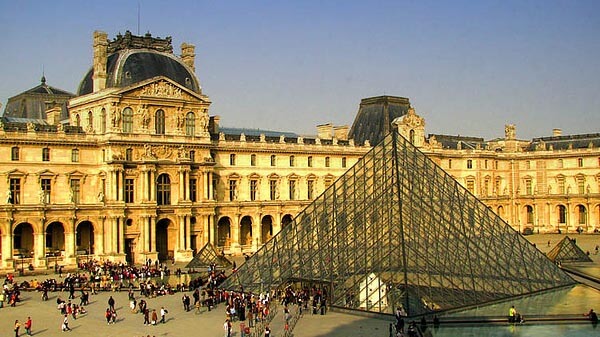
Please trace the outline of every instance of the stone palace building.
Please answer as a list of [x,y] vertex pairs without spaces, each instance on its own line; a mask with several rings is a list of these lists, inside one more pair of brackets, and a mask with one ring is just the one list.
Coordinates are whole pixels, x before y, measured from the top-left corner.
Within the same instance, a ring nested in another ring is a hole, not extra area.
[[148,259],[189,261],[195,252],[210,242],[228,254],[252,253],[273,236],[389,132],[396,130],[503,218],[516,230],[524,232],[593,231],[600,227],[600,134],[564,135],[556,128],[552,136],[523,140],[517,138],[515,125],[505,125],[505,138],[489,140],[473,137],[425,134],[425,120],[417,115],[407,98],[384,96],[363,99],[352,127],[324,124],[317,126],[317,135],[307,136],[286,132],[221,127],[219,117],[209,115],[211,100],[204,94],[195,72],[195,48],[183,42],[180,56],[174,54],[171,39],[125,34],[110,40],[105,32],[95,32],[93,38],[93,65],[81,82],[76,94],[52,87],[43,77],[40,85],[8,99],[0,124],[0,252],[0,273],[31,265],[35,268],[50,268],[57,264],[72,266],[79,261],[92,258],[141,264]]

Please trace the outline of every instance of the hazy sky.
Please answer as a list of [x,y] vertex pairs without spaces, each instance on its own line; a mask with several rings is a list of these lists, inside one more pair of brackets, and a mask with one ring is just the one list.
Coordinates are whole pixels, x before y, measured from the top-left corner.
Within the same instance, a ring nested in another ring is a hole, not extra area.
[[408,97],[418,113],[426,119],[426,133],[477,136],[489,139],[504,136],[504,124],[516,123],[518,139],[550,136],[553,128],[563,128],[563,134],[600,133],[600,0],[480,1],[330,1],[325,0],[271,1],[79,1],[28,1],[0,0],[0,101],[4,106],[8,98],[37,85],[44,69],[48,84],[73,92],[92,63],[92,34],[94,30],[106,31],[111,39],[120,32],[138,33],[138,3],[140,8],[139,34],[150,32],[157,37],[172,36],[175,52],[179,55],[182,41],[196,45],[196,72],[205,93],[212,99],[210,115],[221,115],[222,126],[270,129],[316,135],[316,125],[330,122],[336,125],[352,124],[361,98],[386,94]]

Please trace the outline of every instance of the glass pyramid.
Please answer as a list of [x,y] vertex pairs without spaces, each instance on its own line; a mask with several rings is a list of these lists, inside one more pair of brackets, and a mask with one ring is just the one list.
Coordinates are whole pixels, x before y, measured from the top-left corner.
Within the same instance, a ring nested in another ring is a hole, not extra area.
[[557,244],[551,251],[547,253],[549,259],[554,262],[559,262],[563,263],[568,262],[593,262],[591,258],[577,245],[575,239],[570,239],[567,235],[559,242]]
[[225,288],[257,292],[281,286],[292,281],[312,282],[326,288],[330,303],[336,306],[367,311],[391,313],[400,306],[411,316],[442,310],[460,308],[576,283],[530,243],[432,161],[397,133],[393,132],[387,136],[296,217],[290,225],[286,226],[247,261],[224,284]]
[[223,269],[231,267],[232,263],[225,257],[221,254],[218,254],[215,248],[211,243],[207,243],[193,258],[186,266],[185,269],[196,268],[207,268],[213,264],[219,269]]

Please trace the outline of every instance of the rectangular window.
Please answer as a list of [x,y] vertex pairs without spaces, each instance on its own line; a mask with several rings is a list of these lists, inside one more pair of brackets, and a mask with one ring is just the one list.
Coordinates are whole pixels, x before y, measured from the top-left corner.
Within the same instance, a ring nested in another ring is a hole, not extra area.
[[490,180],[489,178],[485,178],[484,181],[483,192],[483,196],[489,196],[489,188]]
[[276,167],[276,157],[275,155],[271,155],[270,160],[270,165],[274,167],[275,165]]
[[193,150],[189,151],[189,154],[190,160],[192,163],[195,162],[195,152],[196,151]]
[[250,158],[250,162],[251,166],[256,166],[256,154],[252,154]]
[[43,148],[42,151],[42,161],[46,161],[44,162],[50,161],[50,149],[48,148]]
[[526,179],[525,182],[525,194],[527,195],[531,195],[533,194],[532,187],[532,180],[530,179]]
[[448,169],[452,169],[452,159],[449,159],[448,162]]
[[[313,167],[313,158],[312,156],[308,156],[307,161],[307,167]],[[600,158],[599,161],[600,163]]]
[[230,154],[230,164],[231,166],[235,166],[236,164],[236,155],[234,154]]
[[471,180],[467,180],[467,189],[470,193],[474,194],[475,190],[475,181],[470,179]]
[[487,169],[488,169],[488,160],[484,160],[484,168]]
[[269,183],[270,196],[270,200],[276,200],[277,198],[277,180],[270,180]]
[[14,161],[18,161],[19,159],[19,147],[12,147],[11,150],[11,160]]
[[81,191],[80,180],[78,179],[71,179],[70,182],[71,195],[71,199],[70,201],[74,203],[79,203],[80,201],[80,195]]
[[531,169],[531,163],[528,159],[525,163],[525,169]]
[[126,178],[124,182],[124,199],[125,203],[133,203],[134,201],[134,179],[132,179]]
[[496,169],[496,171],[499,167],[499,163],[496,159],[496,161],[494,161],[494,169]]
[[313,200],[314,198],[314,180],[308,180],[307,183],[307,196],[308,200]]
[[470,159],[468,160],[467,161],[467,169],[472,169],[473,167],[473,163],[471,159]]
[[584,166],[583,163],[584,163],[583,158],[578,158],[578,167],[580,167],[580,168]]
[[294,167],[295,165],[295,156],[291,155],[293,156],[290,156],[289,161],[290,167]]
[[331,178],[325,178],[324,183],[324,185],[325,189],[329,188],[331,185],[333,181]]
[[557,193],[560,194],[565,194],[565,181],[564,177],[559,177],[557,183],[558,181],[558,188]]
[[498,178],[495,180],[494,193],[497,195],[502,195],[500,189],[501,180],[502,179]]
[[577,177],[578,193],[581,194],[585,194],[585,178],[583,177]]
[[10,187],[9,185],[10,190],[9,203],[16,204],[20,204],[21,193],[21,189],[20,178],[10,178]]
[[71,157],[71,161],[74,162],[79,162],[79,150],[77,149],[72,149]]
[[250,180],[250,199],[251,201],[255,201],[257,198],[257,192],[258,184],[258,180],[254,179]]
[[125,160],[128,161],[132,161],[133,159],[133,149],[129,148],[127,150],[126,148]]
[[347,164],[347,159],[346,157],[342,157],[341,162],[342,168],[346,168]]
[[41,195],[42,200],[41,201],[46,204],[50,204],[51,188],[51,179],[43,178],[41,180],[41,185],[42,197]]
[[559,168],[563,168],[563,161],[562,159],[558,159],[557,166]]
[[195,202],[197,201],[197,179],[195,178],[190,178],[189,181],[189,197],[190,201]]
[[229,180],[229,197],[230,201],[235,201],[237,198],[237,180],[233,179]]
[[289,189],[289,200],[295,200],[296,192],[296,180],[290,180],[288,181]]
[[330,167],[330,157],[325,157],[325,167]]

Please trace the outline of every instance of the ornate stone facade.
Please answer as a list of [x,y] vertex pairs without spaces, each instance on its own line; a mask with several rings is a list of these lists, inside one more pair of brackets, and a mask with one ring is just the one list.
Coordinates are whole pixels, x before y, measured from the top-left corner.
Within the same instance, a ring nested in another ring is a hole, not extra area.
[[[347,138],[348,128],[321,124],[315,137],[275,132],[219,128],[219,116],[209,116],[210,99],[197,87],[161,74],[126,85],[107,84],[106,62],[112,52],[127,52],[127,48],[157,45],[162,56],[169,51],[170,39],[134,38],[128,45],[125,37],[110,47],[105,33],[95,32],[94,39],[93,84],[91,92],[69,99],[67,120],[60,121],[49,109],[46,123],[20,123],[3,118],[0,129],[0,190],[5,198],[0,203],[0,271],[7,271],[30,263],[36,268],[48,268],[57,263],[71,266],[91,256],[108,260],[140,263],[148,259],[188,261],[207,241],[230,254],[250,253],[256,250],[372,148],[368,138],[361,142]],[[512,136],[487,142],[479,138],[436,135],[425,136],[425,120],[410,107],[405,115],[393,121],[399,132],[517,229],[529,227],[542,231],[575,230],[579,227],[590,232],[599,226],[600,136],[579,137],[568,146],[568,137],[560,136],[523,141],[517,140],[513,126]],[[194,46],[183,44],[181,69],[194,68]],[[394,98],[385,101],[398,101],[408,107],[408,99]],[[169,62],[177,58],[170,54]],[[190,83],[200,83],[194,77]]]

